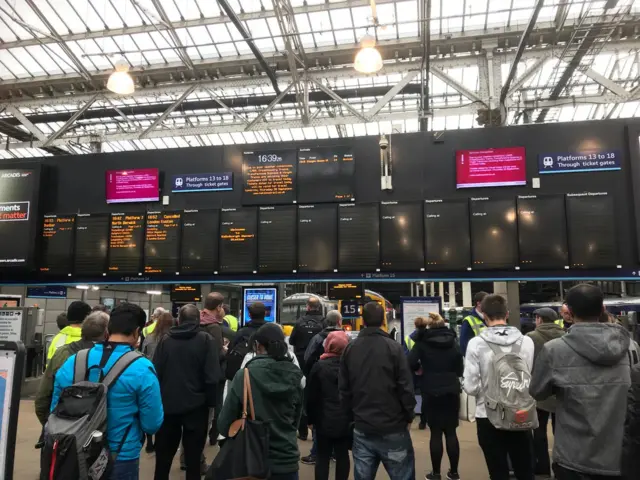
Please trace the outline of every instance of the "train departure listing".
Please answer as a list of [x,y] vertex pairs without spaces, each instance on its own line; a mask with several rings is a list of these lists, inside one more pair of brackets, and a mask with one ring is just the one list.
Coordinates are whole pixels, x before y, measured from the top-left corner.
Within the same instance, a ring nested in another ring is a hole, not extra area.
[[325,147],[321,148],[304,148],[299,150],[298,165],[298,203],[341,202],[355,200],[353,188],[353,183],[355,172],[355,163],[353,154],[350,148],[344,147]]
[[181,212],[148,212],[147,217],[145,239],[145,273],[174,273],[178,271],[179,265],[179,241],[181,222]]
[[294,180],[296,175],[296,151],[283,151],[281,152],[244,152],[243,175],[244,179],[243,190],[243,204],[258,204],[291,203],[295,200]]
[[84,214],[78,214],[76,221],[75,246],[76,249],[74,271],[76,275],[99,275],[105,272],[107,258],[109,238],[109,219],[107,215]]
[[46,215],[44,218],[42,235],[43,237],[43,250],[40,271],[51,274],[67,274],[71,272],[74,233],[75,215]]
[[248,273],[256,270],[257,248],[256,230],[257,226],[257,210],[252,208],[232,209],[222,209],[220,220],[220,271],[227,273]]
[[142,246],[144,238],[144,214],[132,214],[116,213],[111,215],[111,225],[109,245],[110,249],[108,270],[111,272],[126,273],[139,273],[142,256]]

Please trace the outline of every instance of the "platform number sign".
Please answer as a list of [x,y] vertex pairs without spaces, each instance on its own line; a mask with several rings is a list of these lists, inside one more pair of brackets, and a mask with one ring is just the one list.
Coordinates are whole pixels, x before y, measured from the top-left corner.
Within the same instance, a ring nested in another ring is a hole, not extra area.
[[360,305],[359,301],[355,300],[344,300],[341,304],[341,315],[345,318],[356,318],[360,316]]

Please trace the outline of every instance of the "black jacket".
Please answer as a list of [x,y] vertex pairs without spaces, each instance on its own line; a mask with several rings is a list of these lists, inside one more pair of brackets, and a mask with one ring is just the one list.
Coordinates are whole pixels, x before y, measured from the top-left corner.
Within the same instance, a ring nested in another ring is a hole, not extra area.
[[380,435],[405,431],[414,418],[415,399],[411,373],[402,346],[390,338],[385,332],[378,328],[366,328],[361,330],[357,338],[346,347],[342,357],[339,382],[340,398],[347,411],[353,414],[356,429],[364,433]]
[[332,438],[341,438],[350,435],[350,419],[348,413],[341,403],[338,386],[340,365],[340,356],[320,360],[314,364],[307,381],[306,410],[309,421],[308,423],[315,426],[322,435]]
[[304,358],[304,363],[300,364],[304,374],[309,375],[314,365],[319,361],[320,357],[324,352],[324,342],[330,333],[336,331],[342,331],[342,329],[338,327],[326,327],[319,333],[314,336],[305,351]]
[[422,368],[422,375],[420,379],[421,393],[436,396],[460,392],[460,377],[462,377],[464,368],[463,359],[460,349],[456,342],[456,334],[446,326],[437,328],[419,330],[413,347],[409,354],[409,361],[411,369],[416,371]]
[[324,329],[324,316],[319,312],[309,312],[298,320],[292,331],[289,340],[289,344],[294,347],[294,352],[302,368],[304,364],[304,358],[305,352],[313,337]]
[[217,348],[212,337],[201,329],[197,323],[183,323],[170,329],[169,334],[165,336],[156,348],[154,362],[160,386],[165,414],[182,414],[203,406],[214,407],[216,403],[216,387],[223,377],[218,356]]
[[627,414],[625,424],[623,443],[621,472],[624,480],[640,479],[640,371],[638,365],[631,369],[631,370],[631,385],[628,396]]
[[252,320],[245,325],[237,331],[233,340],[230,344],[229,349],[230,350],[243,340],[246,339],[250,339],[253,334],[257,332],[258,329],[267,323],[263,318],[259,320]]

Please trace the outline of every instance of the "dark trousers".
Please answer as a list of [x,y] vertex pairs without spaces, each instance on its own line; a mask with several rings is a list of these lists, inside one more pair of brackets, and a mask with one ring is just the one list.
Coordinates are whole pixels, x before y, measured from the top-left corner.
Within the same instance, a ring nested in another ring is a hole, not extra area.
[[443,442],[443,434],[445,438],[447,454],[449,458],[451,472],[458,473],[458,468],[460,453],[459,441],[457,437],[456,428],[451,428],[443,429],[431,426],[430,449],[430,453],[432,464],[432,469],[434,473],[440,473],[441,463],[444,451]]
[[422,425],[426,425],[427,423],[427,408],[426,404],[428,397],[427,395],[423,394],[421,396],[422,399],[420,417],[420,424]]
[[500,430],[496,429],[487,418],[477,418],[477,432],[479,444],[483,452],[491,480],[509,480],[509,471],[508,458],[510,458],[515,477],[519,480],[534,480],[532,451],[531,444],[532,440],[530,431],[517,432]]
[[168,480],[173,459],[182,440],[185,458],[186,480],[200,480],[200,462],[207,436],[208,419],[209,409],[205,405],[184,414],[176,415],[166,414],[162,426],[155,437],[156,457],[155,480]]
[[268,478],[271,480],[298,480],[299,478],[299,472],[295,472],[283,474],[273,474]]
[[317,452],[315,468],[315,480],[328,480],[329,476],[330,462],[331,453],[334,452],[336,461],[336,465],[335,480],[347,480],[349,476],[350,468],[349,448],[352,440],[348,437],[340,438],[330,438],[323,435],[316,431],[317,448]]
[[553,463],[553,469],[556,480],[620,480],[623,478],[619,476],[605,476],[582,473],[567,469],[563,467],[556,463]]
[[209,436],[211,444],[215,444],[220,433],[217,428],[217,422],[221,410],[223,405],[225,380],[218,384],[216,391],[216,404],[214,410],[214,414],[212,423],[209,430]]
[[552,430],[555,434],[555,414],[539,409],[537,409],[537,413],[539,422],[539,427],[533,431],[535,466],[535,474],[540,475],[545,475],[549,476],[551,473],[551,465],[549,455],[549,445],[547,432],[549,419],[551,418],[552,426]]

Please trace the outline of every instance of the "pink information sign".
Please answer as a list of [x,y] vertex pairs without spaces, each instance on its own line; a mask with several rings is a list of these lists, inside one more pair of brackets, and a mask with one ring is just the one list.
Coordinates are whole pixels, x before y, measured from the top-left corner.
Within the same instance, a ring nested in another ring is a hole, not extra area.
[[500,186],[526,185],[526,156],[524,147],[501,148],[480,150],[460,150],[456,152],[457,178],[457,188],[489,187]]
[[136,202],[159,201],[159,172],[157,168],[152,168],[148,169],[118,170],[106,171],[106,199],[107,203],[123,203]]

